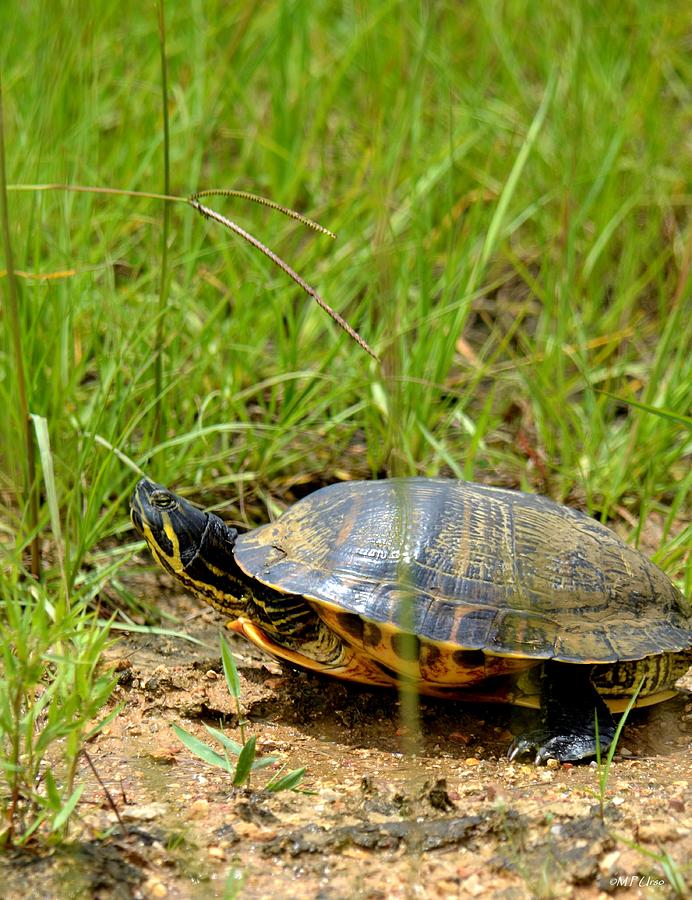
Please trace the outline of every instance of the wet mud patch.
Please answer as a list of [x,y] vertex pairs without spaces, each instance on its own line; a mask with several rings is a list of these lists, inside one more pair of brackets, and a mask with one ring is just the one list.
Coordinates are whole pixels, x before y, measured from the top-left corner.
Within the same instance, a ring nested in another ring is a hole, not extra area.
[[221,728],[234,740],[241,740],[237,711],[226,687],[219,655],[220,618],[175,594],[165,598],[177,614],[196,613],[181,629],[199,642],[194,644],[169,636],[131,635],[120,640],[109,654],[120,681],[114,699],[124,710],[87,748],[111,800],[85,764],[80,775],[87,785],[69,849],[41,857],[4,856],[0,862],[5,897],[186,897],[315,898],[503,897],[672,897],[692,855],[692,704],[688,695],[632,715],[607,784],[604,818],[600,813],[597,772],[588,765],[548,768],[507,761],[505,752],[525,713],[504,705],[480,706],[424,699],[419,707],[420,734],[415,758],[404,753],[412,738],[400,721],[397,693],[352,685],[283,667],[234,635],[228,635],[239,670],[247,735],[256,735],[258,754],[277,756],[288,769],[308,767],[300,792],[272,793],[262,789],[276,767],[253,774],[250,787],[233,788],[229,774],[203,763],[182,745],[171,728],[172,722],[211,744],[205,725]]

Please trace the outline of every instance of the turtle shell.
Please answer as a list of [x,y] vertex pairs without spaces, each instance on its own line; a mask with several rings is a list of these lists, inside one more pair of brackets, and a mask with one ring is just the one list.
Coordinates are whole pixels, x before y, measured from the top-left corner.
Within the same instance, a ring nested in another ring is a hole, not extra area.
[[684,597],[655,565],[591,517],[537,495],[445,479],[414,478],[338,483],[316,491],[287,510],[275,521],[238,537],[235,549],[236,561],[249,576],[277,591],[305,596],[328,621],[336,614],[350,614],[412,634],[430,644],[445,644],[497,656],[581,663],[611,663],[688,649],[692,638],[691,611]]

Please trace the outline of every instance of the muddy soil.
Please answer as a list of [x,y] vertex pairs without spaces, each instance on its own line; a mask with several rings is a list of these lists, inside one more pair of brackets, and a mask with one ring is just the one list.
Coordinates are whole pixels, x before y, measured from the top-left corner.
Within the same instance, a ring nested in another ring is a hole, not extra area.
[[288,769],[307,767],[299,792],[262,790],[279,764],[253,774],[251,787],[233,788],[230,775],[201,761],[178,741],[171,722],[213,744],[204,726],[222,727],[231,738],[240,741],[239,719],[223,678],[219,651],[220,617],[179,594],[166,575],[160,577],[161,605],[186,620],[181,629],[199,644],[165,636],[136,635],[121,639],[109,654],[120,678],[114,701],[124,706],[119,716],[87,748],[99,780],[84,761],[82,775],[87,787],[71,845],[49,855],[22,853],[0,859],[1,896],[7,898],[317,898],[321,900],[410,898],[668,897],[682,894],[692,854],[692,698],[687,694],[630,717],[607,782],[602,815],[597,771],[590,765],[542,767],[506,761],[506,748],[526,713],[504,706],[473,706],[425,699],[420,705],[420,737],[401,723],[397,694],[381,690],[369,690],[283,667],[237,637],[228,635],[239,668],[247,736],[255,734],[259,753],[280,757]]

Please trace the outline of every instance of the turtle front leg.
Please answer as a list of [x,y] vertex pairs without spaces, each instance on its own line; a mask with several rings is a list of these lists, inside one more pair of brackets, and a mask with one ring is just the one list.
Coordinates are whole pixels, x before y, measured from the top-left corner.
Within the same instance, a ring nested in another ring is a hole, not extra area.
[[616,725],[608,708],[592,684],[589,677],[590,666],[545,662],[543,671],[541,696],[542,722],[538,728],[517,736],[509,747],[508,756],[510,761],[529,753],[534,754],[534,762],[538,766],[553,757],[561,762],[578,761],[596,756],[597,752],[595,717],[598,716],[598,731],[601,755],[605,755],[615,735]]

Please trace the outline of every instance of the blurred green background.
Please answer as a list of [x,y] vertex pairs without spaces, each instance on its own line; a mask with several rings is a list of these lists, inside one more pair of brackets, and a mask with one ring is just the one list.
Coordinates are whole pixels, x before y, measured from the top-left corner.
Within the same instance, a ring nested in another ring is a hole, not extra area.
[[[156,200],[49,190],[9,190],[10,229],[20,292],[21,347],[30,412],[46,419],[51,453],[38,460],[39,526],[30,523],[15,354],[5,312],[0,337],[0,492],[2,541],[10,579],[19,577],[31,537],[39,532],[49,578],[63,546],[68,593],[90,576],[94,593],[131,553],[126,501],[136,475],[127,460],[241,525],[256,524],[307,490],[339,478],[402,474],[449,475],[536,490],[592,511],[644,546],[680,584],[690,590],[690,398],[692,394],[688,153],[690,59],[686,52],[687,11],[678,2],[504,2],[193,2],[166,8],[171,191],[178,195],[213,187],[253,191],[312,216],[339,235],[336,243],[260,206],[218,197],[207,202],[247,228],[290,263],[362,334],[382,359],[378,366],[264,256],[182,204],[172,204],[167,272],[161,262],[162,203]],[[4,3],[0,15],[7,179],[10,185],[67,184],[156,192],[163,190],[162,72],[155,5],[102,0],[56,4]],[[157,398],[154,365],[161,354],[164,392]]]

